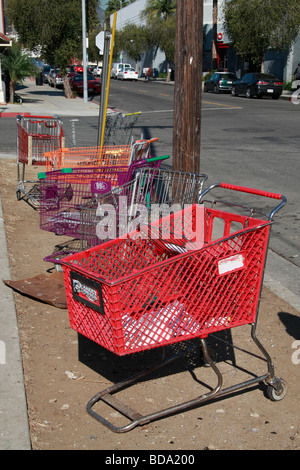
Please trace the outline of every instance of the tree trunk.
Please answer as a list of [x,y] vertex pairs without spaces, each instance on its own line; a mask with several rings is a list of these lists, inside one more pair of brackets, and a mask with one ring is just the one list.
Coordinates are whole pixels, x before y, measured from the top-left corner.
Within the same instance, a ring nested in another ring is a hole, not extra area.
[[15,89],[16,84],[12,81],[10,81],[9,84],[9,97],[10,95],[9,101],[10,103],[14,103],[14,99]]
[[65,77],[64,75],[63,80],[65,96],[68,99],[73,99],[75,98],[72,91],[69,80],[66,75]]
[[212,63],[211,67],[212,71],[217,69],[218,66],[217,61],[217,30],[218,10],[218,0],[213,0],[213,6],[212,21],[213,25],[212,30],[212,52],[211,50],[212,58]]
[[173,166],[175,170],[200,173],[201,117],[202,64],[203,44],[203,0],[196,1],[192,0],[177,0],[175,63],[176,67],[174,93],[173,143]]
[[167,73],[166,82],[169,82],[170,80],[170,61],[168,61],[167,64]]

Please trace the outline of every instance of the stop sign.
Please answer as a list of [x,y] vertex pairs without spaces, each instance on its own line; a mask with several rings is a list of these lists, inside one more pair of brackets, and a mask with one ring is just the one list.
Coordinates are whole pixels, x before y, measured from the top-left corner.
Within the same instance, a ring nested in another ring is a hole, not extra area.
[[[104,31],[102,31],[96,36],[95,41],[97,47],[98,47],[100,55],[104,53],[104,40],[105,36],[104,35]],[[109,35],[110,40],[111,42],[111,35]]]

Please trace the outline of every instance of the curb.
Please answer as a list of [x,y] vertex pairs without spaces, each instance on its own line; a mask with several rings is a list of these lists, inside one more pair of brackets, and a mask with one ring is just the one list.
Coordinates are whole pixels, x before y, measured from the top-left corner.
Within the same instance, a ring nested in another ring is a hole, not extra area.
[[[31,444],[27,408],[27,404],[23,372],[22,358],[20,344],[15,304],[12,290],[2,282],[0,284],[0,319],[1,323],[0,344],[1,348],[0,361],[0,395],[1,399],[0,404],[0,450],[31,450]],[[1,249],[0,256],[2,275],[2,279],[11,279],[8,256],[4,221],[3,219],[1,195],[0,196],[0,243]]]

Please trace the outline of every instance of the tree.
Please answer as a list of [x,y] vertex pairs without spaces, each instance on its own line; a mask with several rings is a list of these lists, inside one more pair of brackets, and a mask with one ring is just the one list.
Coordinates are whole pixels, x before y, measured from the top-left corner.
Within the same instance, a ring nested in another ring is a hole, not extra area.
[[166,20],[161,18],[149,24],[148,29],[148,37],[150,37],[152,41],[152,44],[156,45],[165,53],[167,64],[167,76],[166,81],[170,81],[170,75],[171,65],[174,61],[175,55],[175,46],[176,24],[176,15],[167,16]]
[[146,36],[146,30],[144,26],[138,26],[132,23],[127,25],[121,30],[116,32],[115,39],[115,43],[114,50],[117,55],[119,51],[124,50],[130,58],[134,59],[136,64],[136,71],[137,69],[137,63],[141,58],[146,48],[147,41]]
[[218,0],[213,0],[212,24],[213,25],[212,30],[212,65],[211,69],[212,71],[217,69],[217,32],[218,12]]
[[232,0],[226,3],[224,9],[224,27],[231,41],[233,46],[239,54],[250,57],[255,64],[260,64],[263,72],[263,62],[265,54],[269,48],[278,52],[290,48],[297,34],[300,24],[300,4],[299,0],[266,0]]
[[146,18],[148,33],[148,41],[149,47],[154,47],[155,45],[164,51],[168,64],[167,82],[170,80],[170,62],[174,62],[175,46],[176,13],[176,0],[149,0],[146,7],[141,14],[142,18]]
[[36,75],[37,69],[32,60],[29,54],[23,52],[21,47],[17,42],[12,42],[12,46],[7,49],[7,53],[3,56],[2,60],[2,64],[3,68],[7,73],[9,77],[9,102],[12,103],[14,102],[14,98],[15,90],[17,82],[22,83],[25,78],[30,75]]
[[[71,96],[70,91],[69,83],[65,75],[67,66],[69,65],[72,58],[82,56],[82,12],[81,3],[77,0],[50,0],[21,0],[7,0],[7,12],[10,23],[13,24],[23,45],[29,50],[38,51],[41,57],[48,63],[61,69],[64,79],[66,97]],[[98,4],[98,0],[88,0],[87,5],[87,16],[89,23],[89,28],[93,29],[99,20],[96,10]]]
[[160,18],[165,19],[173,15],[174,16],[176,12],[176,0],[148,0],[147,6],[146,7],[142,13],[142,16],[146,17],[148,21],[149,20],[156,19]]

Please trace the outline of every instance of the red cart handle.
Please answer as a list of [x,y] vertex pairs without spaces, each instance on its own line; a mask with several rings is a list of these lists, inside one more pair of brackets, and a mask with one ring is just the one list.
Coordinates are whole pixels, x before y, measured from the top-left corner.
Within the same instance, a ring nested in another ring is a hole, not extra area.
[[231,184],[223,183],[218,183],[210,186],[204,190],[203,190],[198,199],[198,203],[201,203],[204,197],[208,192],[217,187],[222,187],[220,188],[239,191],[256,195],[261,196],[267,197],[279,200],[282,202],[276,206],[270,213],[267,217],[271,220],[277,211],[278,211],[286,204],[287,200],[284,195],[251,188]]
[[249,188],[241,186],[223,183],[220,183],[220,187],[227,189],[239,191],[257,195],[276,199],[280,199],[284,198],[284,196],[280,194],[265,191],[252,188]]
[[37,124],[43,122],[46,127],[49,128],[56,128],[57,124],[55,121],[53,124],[48,124],[44,119],[42,120],[30,120],[28,121],[32,124]]

